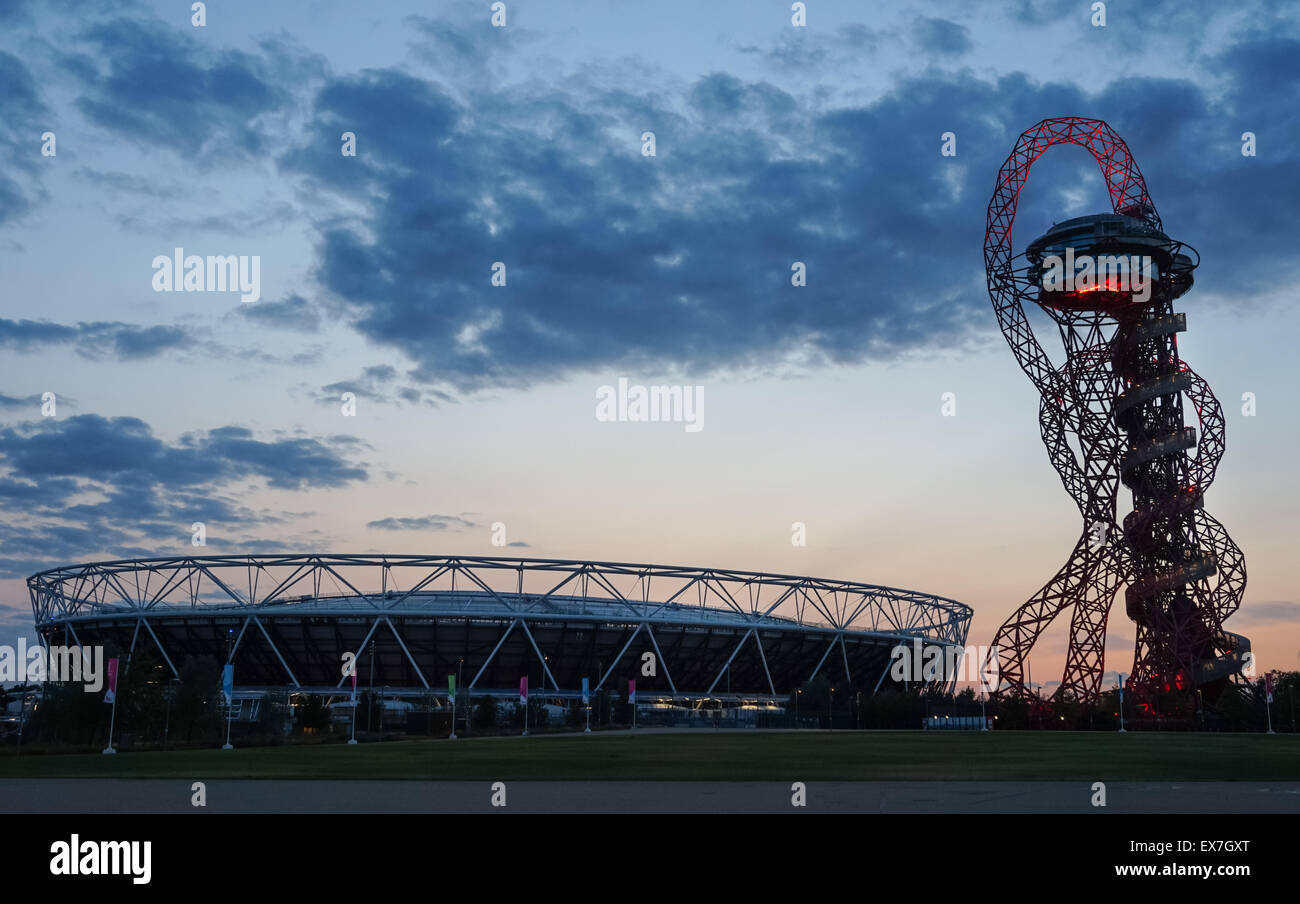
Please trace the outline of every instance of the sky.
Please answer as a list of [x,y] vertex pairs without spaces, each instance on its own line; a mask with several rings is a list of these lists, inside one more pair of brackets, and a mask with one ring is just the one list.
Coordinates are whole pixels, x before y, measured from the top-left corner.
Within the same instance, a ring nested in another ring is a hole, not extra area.
[[[998,332],[982,274],[984,214],[1000,167],[1021,132],[1047,116],[1105,118],[1130,145],[1168,232],[1202,254],[1179,351],[1216,392],[1227,415],[1227,452],[1205,503],[1245,552],[1250,584],[1229,629],[1248,635],[1264,669],[1300,665],[1300,610],[1292,569],[1300,497],[1291,468],[1297,446],[1295,209],[1300,206],[1300,25],[1294,8],[1265,2],[1109,2],[1103,28],[1082,0],[860,4],[809,0],[803,27],[787,2],[510,2],[498,28],[489,3],[208,3],[200,27],[187,3],[0,0],[0,644],[33,634],[24,577],[57,565],[129,557],[308,551],[512,555],[709,566],[855,580],[938,593],[975,607],[970,643],[988,644],[1000,623],[1063,565],[1083,527],[1038,438],[1036,394]],[[1055,221],[1109,209],[1099,170],[1084,150],[1058,147],[1035,164],[1013,232],[1016,251]],[[176,250],[259,260],[260,294],[155,291],[156,260]],[[597,392],[618,383],[702,387],[702,425],[598,420]],[[1129,671],[1134,631],[1119,605],[1111,611],[1107,671]],[[1060,674],[1066,639],[1060,618],[1031,658],[1039,685]],[[206,548],[192,546],[192,523],[205,524]],[[793,523],[806,525],[806,546],[791,544]]]

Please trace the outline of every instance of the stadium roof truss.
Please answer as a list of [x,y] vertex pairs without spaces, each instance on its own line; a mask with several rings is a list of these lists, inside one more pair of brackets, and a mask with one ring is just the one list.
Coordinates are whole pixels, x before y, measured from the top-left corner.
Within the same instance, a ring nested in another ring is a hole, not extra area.
[[[557,679],[540,631],[562,646],[556,627],[573,625],[616,626],[627,635],[611,662],[601,661],[596,688],[604,687],[639,636],[656,655],[671,695],[713,693],[742,649],[753,639],[762,668],[761,682],[774,697],[779,693],[764,647],[773,631],[816,637],[824,647],[810,677],[815,677],[837,648],[847,677],[850,671],[848,639],[913,640],[950,647],[964,646],[973,610],[960,602],[919,592],[853,582],[732,570],[569,560],[458,556],[320,555],[199,556],[90,563],[44,571],[27,579],[32,608],[43,637],[61,628],[78,645],[77,627],[106,623],[130,626],[130,650],[147,633],[174,675],[181,663],[169,651],[158,627],[200,618],[220,620],[228,633],[226,661],[233,661],[241,646],[260,636],[293,688],[320,687],[298,673],[307,668],[319,679],[326,654],[304,649],[296,670],[276,624],[294,618],[333,624],[338,648],[361,652],[382,632],[391,635],[419,685],[428,690],[440,676],[422,667],[403,634],[403,624],[492,625],[499,635],[485,659],[477,655],[468,689],[477,689],[508,639],[523,636],[541,668],[542,690],[572,688],[572,673]],[[702,630],[726,636],[730,651],[718,669],[677,681],[659,642],[668,627],[676,634]],[[361,643],[345,643],[338,623],[368,626]],[[343,674],[332,659],[330,676]]]

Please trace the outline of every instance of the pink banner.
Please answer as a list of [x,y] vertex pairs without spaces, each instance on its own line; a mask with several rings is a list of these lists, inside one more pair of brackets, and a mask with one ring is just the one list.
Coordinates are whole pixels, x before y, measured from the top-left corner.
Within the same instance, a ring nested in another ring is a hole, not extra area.
[[110,658],[107,664],[107,691],[105,695],[104,702],[112,704],[115,700],[117,686],[118,668],[119,660],[116,658]]
[[630,679],[628,685],[628,702],[635,705],[636,699],[636,683],[634,679]]
[[519,690],[520,702],[522,704],[526,704],[528,696],[528,680],[527,676],[523,676],[520,680]]

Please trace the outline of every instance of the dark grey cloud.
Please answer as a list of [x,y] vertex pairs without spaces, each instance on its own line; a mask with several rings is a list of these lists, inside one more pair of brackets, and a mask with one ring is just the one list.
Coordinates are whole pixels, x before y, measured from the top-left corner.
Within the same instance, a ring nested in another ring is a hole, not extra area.
[[144,326],[115,322],[83,322],[71,325],[45,321],[0,319],[0,348],[35,354],[48,345],[73,345],[78,353],[87,358],[115,357],[120,360],[151,358],[169,350],[186,348],[194,343],[194,336],[184,327],[163,325]]
[[48,110],[39,95],[33,75],[20,58],[0,50],[0,156],[5,164],[0,169],[0,225],[16,219],[29,211],[42,192],[39,171],[40,162],[48,160],[40,155],[40,137],[46,130],[53,130],[56,124],[50,120]]
[[940,18],[918,17],[912,25],[912,38],[923,52],[941,56],[959,56],[969,51],[973,46],[968,28],[951,20]]
[[323,403],[336,401],[342,393],[351,392],[359,396],[374,399],[384,399],[388,392],[388,386],[399,376],[396,368],[390,365],[373,365],[363,369],[360,375],[350,380],[339,381],[321,387],[322,396],[318,399]]
[[125,17],[87,25],[65,64],[82,75],[82,92],[75,103],[82,114],[97,125],[147,147],[168,147],[194,160],[263,153],[270,144],[261,118],[276,111],[289,100],[289,95],[279,84],[279,73],[274,61],[262,54],[217,48],[190,35],[192,29]]
[[1232,624],[1243,627],[1250,625],[1265,625],[1281,623],[1300,623],[1300,602],[1281,600],[1272,601],[1257,601],[1244,603],[1232,619]]
[[[899,80],[871,103],[822,110],[766,83],[715,72],[675,96],[622,84],[568,79],[561,88],[535,83],[509,92],[453,93],[437,82],[390,69],[329,80],[316,97],[313,126],[280,163],[314,190],[342,194],[367,206],[356,226],[333,219],[319,231],[316,276],[364,337],[405,354],[417,382],[461,391],[525,384],[598,369],[671,373],[856,363],[969,346],[995,338],[982,278],[982,228],[996,173],[1020,132],[1046,116],[1077,115],[1105,118],[1129,141],[1171,233],[1202,251],[1201,291],[1246,292],[1267,287],[1272,258],[1290,255],[1288,223],[1300,190],[1300,105],[1275,107],[1259,126],[1270,148],[1267,160],[1240,157],[1238,109],[1259,109],[1260,81],[1281,80],[1273,95],[1288,96],[1300,56],[1281,37],[1248,38],[1221,58],[1226,91],[1213,97],[1184,79],[1120,78],[1091,93],[1070,82],[1039,83],[1019,73],[991,79],[937,69]],[[1035,168],[1016,224],[1020,244],[1062,216],[1082,187],[1098,211],[1108,204],[1100,173],[1085,151],[1056,150]],[[349,160],[337,154],[336,133],[349,124],[358,126],[360,156]],[[940,135],[957,133],[958,157],[940,157]],[[656,131],[658,157],[640,155],[640,134]],[[508,286],[489,285],[493,261],[507,264]],[[806,288],[789,284],[795,260],[808,267]]]
[[33,408],[38,409],[42,402],[42,394],[39,393],[23,397],[14,397],[0,392],[0,410],[14,410],[28,408]]
[[767,45],[745,44],[735,45],[739,52],[759,58],[765,67],[779,73],[800,75],[819,74],[848,57],[859,60],[874,54],[891,37],[887,32],[858,23],[850,23],[829,31],[818,28],[783,28],[774,41]]
[[137,418],[82,414],[70,418],[48,419],[0,429],[0,465],[6,466],[14,478],[36,480],[54,477],[87,478],[126,487],[163,486],[173,489],[216,485],[244,479],[262,479],[270,487],[291,489],[337,487],[368,478],[365,469],[343,458],[335,449],[337,443],[304,437],[285,437],[268,441],[256,439],[248,428],[225,425],[206,432],[184,434],[173,444],[155,437],[148,424]]
[[[519,53],[528,45],[538,40],[537,33],[520,25],[517,18],[505,28],[481,27],[463,27],[466,21],[483,22],[483,9],[479,4],[463,1],[452,4],[444,3],[439,6],[448,14],[439,17],[409,16],[403,21],[413,32],[411,47],[414,57],[457,79],[480,82],[494,75],[501,57]],[[508,10],[512,16],[517,10]]]
[[263,234],[280,230],[297,220],[300,214],[293,205],[285,201],[268,201],[251,209],[178,217],[158,217],[156,208],[150,208],[137,213],[125,213],[117,216],[116,221],[122,228],[138,234],[148,234],[172,237],[196,232],[234,236],[245,236],[251,233]]
[[179,184],[160,181],[156,178],[147,177],[119,171],[101,170],[89,167],[79,167],[72,171],[73,176],[97,188],[128,195],[136,195],[151,199],[161,199],[175,196],[182,190]]
[[433,514],[419,517],[389,517],[366,523],[366,528],[394,531],[439,531],[472,528],[478,525],[459,516]]
[[294,294],[280,300],[271,302],[241,303],[236,310],[238,315],[254,323],[276,329],[303,332],[319,332],[321,324],[321,315],[319,310],[310,302],[301,296]]
[[399,377],[398,369],[388,363],[364,367],[361,374],[353,379],[340,381],[322,386],[316,396],[316,401],[321,404],[338,404],[343,393],[350,392],[361,398],[386,403],[422,404],[429,407],[437,407],[442,404],[456,402],[456,397],[444,391],[427,387],[399,386],[395,384]]
[[251,509],[237,499],[239,489],[251,485],[295,491],[344,487],[369,479],[366,466],[352,457],[365,443],[350,435],[319,438],[285,435],[263,440],[244,427],[230,426],[186,434],[172,442],[161,440],[140,418],[85,415],[0,427],[0,549],[0,577],[21,576],[51,565],[94,558],[157,555],[189,546],[191,524],[198,520],[207,526],[209,546],[219,550],[266,551],[276,545],[256,535],[263,527],[290,524],[308,513]]

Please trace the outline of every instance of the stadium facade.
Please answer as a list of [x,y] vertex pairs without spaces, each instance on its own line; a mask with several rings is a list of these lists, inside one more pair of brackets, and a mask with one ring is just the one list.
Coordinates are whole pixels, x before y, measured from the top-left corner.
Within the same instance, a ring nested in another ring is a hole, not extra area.
[[27,581],[38,632],[47,644],[110,645],[130,655],[149,647],[175,674],[189,657],[206,656],[233,664],[236,685],[243,690],[276,689],[332,695],[351,691],[343,671],[345,653],[356,654],[360,687],[372,686],[388,697],[446,695],[448,675],[459,675],[458,686],[477,696],[514,696],[525,674],[534,694],[559,700],[579,698],[584,676],[593,690],[624,691],[635,678],[639,702],[783,702],[805,681],[826,675],[840,691],[874,693],[892,684],[891,650],[900,645],[943,648],[943,662],[965,644],[973,610],[960,602],[919,592],[845,581],[716,569],[585,561],[459,556],[321,554],[181,557],[89,563],[40,572]]

